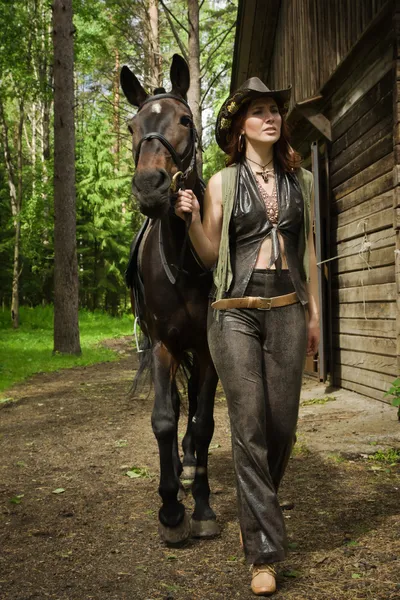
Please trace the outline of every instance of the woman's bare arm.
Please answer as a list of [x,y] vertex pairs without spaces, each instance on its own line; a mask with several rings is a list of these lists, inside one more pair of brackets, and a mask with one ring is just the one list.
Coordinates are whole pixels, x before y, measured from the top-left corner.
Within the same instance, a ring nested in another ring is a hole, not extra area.
[[222,225],[222,187],[221,174],[217,173],[210,179],[205,192],[204,203],[203,221],[201,221],[199,204],[195,195],[191,190],[179,190],[175,207],[175,211],[178,216],[184,219],[186,214],[192,213],[192,220],[189,232],[191,241],[196,252],[200,259],[207,268],[211,268],[216,263],[218,256]]

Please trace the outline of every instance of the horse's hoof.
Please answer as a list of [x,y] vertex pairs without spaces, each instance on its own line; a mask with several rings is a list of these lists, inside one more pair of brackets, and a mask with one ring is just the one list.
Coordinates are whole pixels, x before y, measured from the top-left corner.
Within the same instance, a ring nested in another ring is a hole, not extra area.
[[183,468],[181,476],[181,480],[193,481],[195,477],[196,473],[196,466],[183,466]]
[[173,528],[165,526],[159,522],[158,526],[158,530],[161,540],[165,543],[170,546],[181,546],[187,541],[190,536],[191,532],[191,522],[185,511],[184,517],[182,521],[178,526]]
[[201,538],[212,538],[220,535],[220,528],[216,520],[210,520],[202,521],[191,519],[191,533],[192,537]]

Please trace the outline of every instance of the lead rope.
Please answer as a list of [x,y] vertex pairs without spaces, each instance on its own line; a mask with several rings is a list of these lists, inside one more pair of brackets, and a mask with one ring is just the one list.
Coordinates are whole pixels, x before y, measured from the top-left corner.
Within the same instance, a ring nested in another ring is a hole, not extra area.
[[358,255],[367,267],[363,266],[362,271],[360,282],[362,290],[362,297],[364,317],[365,320],[369,320],[366,314],[366,301],[365,297],[364,276],[364,272],[365,268],[371,271],[371,266],[368,261],[372,245],[372,242],[369,241],[366,228],[367,226],[368,219],[361,219],[356,226],[357,230],[361,226],[363,227],[364,233],[362,240],[361,240],[359,249],[356,251],[348,254],[338,255],[322,261],[317,262],[317,266],[328,263],[334,260],[341,258],[346,258]]
[[[367,220],[363,220],[358,223],[357,228],[361,225],[363,226],[364,234],[363,238],[361,242],[360,248],[358,253],[361,259],[366,265],[369,271],[371,267],[368,261],[369,256],[371,247],[371,242],[369,242],[366,231]],[[365,286],[364,288],[364,271],[365,267],[363,266],[361,278],[361,283],[363,299],[363,303],[364,319],[368,320],[366,313]],[[363,254],[367,254],[368,258],[366,259]]]

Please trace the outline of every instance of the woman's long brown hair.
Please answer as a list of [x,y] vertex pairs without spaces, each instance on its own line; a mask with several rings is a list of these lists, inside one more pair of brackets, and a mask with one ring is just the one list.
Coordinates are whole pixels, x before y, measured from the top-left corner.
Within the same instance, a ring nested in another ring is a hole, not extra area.
[[[274,145],[274,156],[283,170],[289,172],[298,169],[302,161],[300,154],[293,149],[289,142],[290,136],[289,128],[283,114],[282,107],[278,104],[279,111],[282,117],[281,134],[279,139]],[[245,142],[243,141],[241,152],[238,148],[240,133],[244,122],[249,105],[247,102],[236,114],[232,124],[230,138],[226,150],[227,157],[226,162],[227,166],[241,162],[245,155]]]

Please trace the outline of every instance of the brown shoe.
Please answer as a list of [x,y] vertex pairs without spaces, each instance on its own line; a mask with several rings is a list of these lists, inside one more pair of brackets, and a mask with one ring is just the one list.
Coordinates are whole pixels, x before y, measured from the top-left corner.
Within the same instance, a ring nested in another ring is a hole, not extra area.
[[273,594],[276,590],[276,573],[272,566],[267,564],[263,565],[253,565],[251,569],[252,574],[251,589],[253,593],[257,596],[267,596]]

